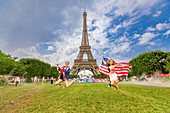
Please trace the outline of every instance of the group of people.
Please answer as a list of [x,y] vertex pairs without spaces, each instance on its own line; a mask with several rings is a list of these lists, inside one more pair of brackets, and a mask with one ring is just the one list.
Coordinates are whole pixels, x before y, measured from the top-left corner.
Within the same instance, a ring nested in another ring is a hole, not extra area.
[[[107,67],[108,67],[109,75],[110,83],[109,85],[114,87],[118,90],[116,91],[119,92],[119,87],[116,85],[120,82],[121,82],[120,78],[119,80],[116,73],[115,70],[117,67],[129,67],[128,65],[122,66],[115,65],[115,61],[111,59],[106,62],[105,61],[103,56],[102,60]],[[69,72],[70,74],[69,62],[67,62],[69,61],[65,62],[65,66],[60,68],[58,65],[60,64],[57,64],[57,70],[61,72],[61,75],[59,76],[59,80],[54,84],[59,85],[65,85],[67,88],[71,86],[71,85],[74,81],[73,79],[69,84]],[[61,82],[65,81],[65,84],[64,84]]]
[[[111,59],[106,62],[105,61],[103,56],[102,60],[107,67],[108,67],[109,75],[110,82],[109,87],[113,86],[114,87],[118,90],[116,91],[119,92],[119,87],[116,85],[122,80],[118,79],[116,72],[115,71],[115,69],[118,67],[128,67],[128,64],[127,66],[125,65],[126,66],[115,65],[115,61]],[[71,85],[74,81],[73,79],[70,83],[69,80],[69,76],[70,70],[69,63],[67,60],[65,63],[65,66],[61,67],[60,68],[58,63],[57,66],[57,70],[61,73],[59,77],[57,83],[56,81],[55,85],[62,85],[67,88],[71,86]],[[53,84],[53,78],[51,78],[51,84]],[[42,86],[44,81],[44,76],[42,80]],[[34,81],[38,80],[37,79],[37,77],[33,78],[35,79]],[[62,82],[65,81],[65,83]]]
[[[33,79],[33,82],[36,86],[36,83],[38,80],[37,76],[36,75]],[[44,85],[45,79],[44,75],[42,78],[42,85]],[[52,76],[50,80],[51,82],[51,84],[53,84],[54,78]]]
[[18,77],[14,77],[16,78],[12,78],[12,83],[16,83],[15,84],[16,87],[20,82],[20,78]]

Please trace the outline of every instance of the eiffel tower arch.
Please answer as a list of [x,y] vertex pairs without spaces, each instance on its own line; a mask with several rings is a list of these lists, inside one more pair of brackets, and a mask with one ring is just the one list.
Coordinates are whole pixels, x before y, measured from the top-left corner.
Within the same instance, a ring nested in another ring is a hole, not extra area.
[[87,18],[87,13],[84,9],[83,16],[83,30],[82,37],[81,46],[79,47],[80,51],[79,49],[79,55],[78,53],[77,59],[74,60],[74,64],[71,69],[71,74],[72,74],[77,76],[80,71],[84,70],[88,70],[92,72],[94,76],[97,74],[98,74],[98,70],[99,68],[97,64],[96,59],[94,59],[94,58],[91,51],[91,45],[90,47],[89,42],[87,28],[87,23],[86,16]]

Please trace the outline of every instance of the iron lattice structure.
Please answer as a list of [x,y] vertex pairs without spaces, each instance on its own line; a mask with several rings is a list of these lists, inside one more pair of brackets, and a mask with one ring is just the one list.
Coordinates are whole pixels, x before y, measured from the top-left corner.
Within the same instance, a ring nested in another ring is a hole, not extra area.
[[[80,48],[79,53],[77,57],[78,58],[74,60],[74,64],[71,69],[71,74],[75,75],[77,76],[80,71],[84,70],[88,70],[92,72],[94,76],[95,75],[98,74],[98,70],[99,68],[97,64],[96,59],[94,59],[94,58],[91,51],[91,45],[90,47],[89,42],[87,28],[87,23],[86,16],[87,18],[87,13],[84,9],[83,16],[83,28],[82,39],[81,46],[78,48]],[[83,57],[87,56],[86,57],[86,58]]]

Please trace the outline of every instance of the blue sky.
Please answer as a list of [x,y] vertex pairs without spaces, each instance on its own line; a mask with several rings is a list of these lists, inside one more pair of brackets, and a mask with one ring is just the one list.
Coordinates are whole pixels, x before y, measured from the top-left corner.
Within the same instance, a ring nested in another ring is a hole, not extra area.
[[108,0],[107,2],[104,0],[52,0],[49,1],[45,0],[0,0],[0,50],[13,56],[17,56],[20,58],[30,57],[28,58],[37,58],[53,65],[57,63],[64,65],[64,61],[70,61],[72,67],[74,59],[78,56],[79,47],[81,43],[83,20],[82,14],[85,6],[87,13],[87,20],[89,39],[90,44],[92,47],[92,52],[95,59],[97,59],[97,63],[100,65],[102,56],[114,59],[117,62],[129,62],[133,58],[144,52],[153,51],[153,50],[170,51],[170,0]]

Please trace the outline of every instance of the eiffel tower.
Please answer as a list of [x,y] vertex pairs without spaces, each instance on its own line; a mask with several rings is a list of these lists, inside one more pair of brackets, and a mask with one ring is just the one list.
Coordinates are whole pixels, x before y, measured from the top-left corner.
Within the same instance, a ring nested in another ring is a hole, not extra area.
[[84,70],[88,70],[92,72],[94,76],[97,74],[98,74],[98,70],[99,68],[97,64],[96,59],[94,59],[91,51],[91,45],[90,47],[89,42],[87,28],[87,23],[86,16],[87,18],[87,13],[84,8],[83,17],[83,27],[82,40],[79,53],[77,57],[78,58],[74,60],[74,64],[71,69],[71,74],[75,75],[77,76],[80,71]]

